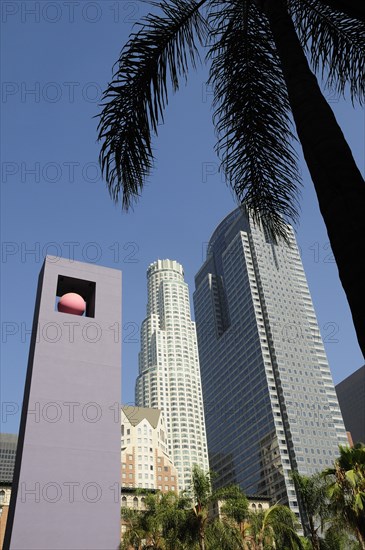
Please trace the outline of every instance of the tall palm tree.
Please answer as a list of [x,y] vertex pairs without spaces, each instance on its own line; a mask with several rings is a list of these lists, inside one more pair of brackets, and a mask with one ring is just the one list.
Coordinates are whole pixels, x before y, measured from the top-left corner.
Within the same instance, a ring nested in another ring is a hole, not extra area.
[[203,471],[197,464],[194,464],[192,468],[192,480],[190,490],[192,500],[191,519],[190,528],[191,534],[195,534],[196,539],[199,545],[199,550],[206,550],[206,531],[209,520],[209,506],[213,499],[211,483],[211,473]]
[[[189,490],[191,501],[190,510],[187,516],[187,522],[186,527],[190,534],[190,544],[198,543],[199,550],[206,550],[229,547],[234,550],[239,538],[236,527],[242,522],[247,514],[248,506],[248,502],[245,496],[239,487],[235,486],[231,486],[213,492],[211,483],[212,472],[205,472],[199,466],[195,464],[192,469],[192,477],[191,486]],[[224,503],[221,510],[223,514],[220,518],[216,518],[213,513],[213,506],[222,500]],[[227,517],[234,519],[237,525],[232,526],[229,522],[225,521]]]
[[351,529],[359,541],[362,549],[365,550],[365,445],[361,443],[357,443],[353,448],[340,446],[340,457],[335,461],[334,468],[326,469],[323,474],[329,481],[329,492],[330,504],[334,512],[338,517],[340,521],[344,520],[350,530]]
[[221,511],[224,516],[233,520],[238,528],[240,534],[242,535],[245,529],[247,517],[248,517],[248,502],[247,498],[240,487],[232,485],[217,491],[217,498],[223,501],[223,505],[221,507]]
[[247,526],[243,534],[244,550],[273,550],[277,548],[288,550],[302,550],[303,546],[301,541],[301,537],[296,533],[300,526],[294,513],[286,506],[275,504],[266,510],[250,512],[247,522]]
[[227,181],[240,202],[244,201],[255,222],[264,226],[274,240],[287,237],[285,220],[296,221],[298,213],[299,178],[296,155],[292,145],[291,114],[315,188],[342,284],[350,306],[359,342],[365,356],[365,297],[361,282],[363,275],[359,260],[365,232],[365,184],[344,137],[308,63],[341,95],[349,90],[352,100],[362,102],[365,96],[364,43],[365,5],[359,0],[149,0],[152,5],[162,10],[162,15],[150,14],[143,19],[122,50],[113,80],[106,89],[99,127],[99,138],[102,142],[100,162],[112,198],[126,209],[139,195],[154,163],[151,138],[159,132],[170,89],[177,92],[181,79],[186,79],[190,66],[195,67],[200,58],[198,44],[204,45],[210,39],[207,58],[211,63],[209,82],[214,86],[214,119],[218,136],[217,149]]
[[307,525],[305,527],[312,544],[313,550],[321,550],[321,542],[318,532],[323,530],[324,523],[328,517],[328,501],[326,492],[327,488],[326,482],[321,474],[316,474],[312,476],[305,476],[300,474],[296,471],[292,471],[292,477],[295,484],[303,507]]

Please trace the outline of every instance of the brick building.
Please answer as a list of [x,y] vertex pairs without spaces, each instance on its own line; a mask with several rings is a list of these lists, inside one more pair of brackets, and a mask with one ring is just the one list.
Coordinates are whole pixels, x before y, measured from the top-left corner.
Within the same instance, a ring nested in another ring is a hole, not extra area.
[[121,471],[122,503],[123,505],[123,489],[155,489],[163,492],[172,491],[178,492],[178,483],[177,472],[169,456],[168,451],[165,422],[162,412],[156,409],[128,406],[123,406],[121,413]]

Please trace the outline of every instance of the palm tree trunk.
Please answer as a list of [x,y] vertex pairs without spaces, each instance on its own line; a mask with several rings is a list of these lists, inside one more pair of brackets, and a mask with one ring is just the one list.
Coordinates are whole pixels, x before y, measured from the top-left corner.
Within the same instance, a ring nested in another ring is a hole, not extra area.
[[361,533],[360,529],[357,528],[355,529],[356,535],[360,543],[362,550],[365,550],[365,539],[363,535],[363,533]]
[[204,535],[205,534],[201,533],[199,535],[199,546],[200,550],[205,550],[205,540]]
[[319,205],[327,230],[331,246],[337,265],[341,282],[347,297],[360,346],[365,356],[365,295],[363,282],[364,274],[359,262],[363,255],[365,230],[365,184],[347,143],[331,109],[322,94],[315,77],[310,69],[287,9],[286,0],[264,0],[263,9],[268,19],[280,59],[298,136],[301,142],[305,159],[318,197]]
[[309,518],[309,524],[311,536],[311,540],[313,548],[313,550],[320,550],[320,545],[319,538],[317,534],[316,530],[314,526],[313,518],[311,515]]

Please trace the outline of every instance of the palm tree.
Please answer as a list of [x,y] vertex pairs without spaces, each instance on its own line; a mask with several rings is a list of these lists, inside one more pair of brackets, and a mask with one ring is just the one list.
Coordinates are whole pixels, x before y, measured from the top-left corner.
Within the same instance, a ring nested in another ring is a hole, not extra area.
[[288,507],[277,504],[265,510],[248,511],[248,499],[239,486],[229,486],[216,492],[215,497],[222,501],[220,526],[221,540],[231,540],[231,549],[244,550],[270,550],[274,548],[279,548],[289,550],[295,550],[302,549],[301,539],[297,533],[300,525],[295,515]]
[[217,490],[216,496],[218,499],[223,501],[223,505],[221,506],[221,510],[223,517],[227,517],[233,520],[238,529],[242,538],[246,526],[246,522],[248,515],[248,502],[247,498],[240,487],[232,485],[218,491]]
[[170,492],[164,494],[160,493],[152,494],[148,494],[145,498],[145,510],[139,510],[122,508],[121,513],[127,528],[126,532],[123,536],[121,548],[125,550],[132,548],[155,550],[183,550],[187,548],[184,544],[185,540],[186,513],[187,499],[182,497],[178,497],[175,493]]
[[[206,57],[211,63],[210,82],[214,87],[214,118],[218,136],[217,149],[226,178],[241,204],[244,201],[255,222],[264,226],[274,240],[287,237],[285,220],[296,220],[299,183],[296,154],[291,144],[293,137],[290,119],[292,113],[308,167],[314,184],[341,280],[349,302],[360,345],[365,355],[365,304],[360,263],[356,259],[362,247],[362,236],[365,232],[365,185],[345,139],[307,61],[308,57],[315,71],[326,77],[327,84],[342,95],[349,88],[352,100],[363,101],[365,89],[364,66],[364,34],[365,6],[360,0],[149,0],[152,5],[161,9],[162,15],[150,14],[143,19],[122,50],[114,77],[104,93],[104,103],[99,125],[99,138],[102,142],[100,162],[112,198],[126,209],[137,199],[154,164],[151,137],[157,135],[170,89],[177,92],[181,78],[186,79],[190,65],[195,67],[199,59],[198,43],[204,45],[208,37],[212,40]],[[201,10],[206,8],[208,16],[204,18]]]
[[272,550],[276,548],[288,550],[302,550],[303,546],[301,541],[301,537],[296,533],[300,526],[294,513],[286,506],[276,504],[265,510],[250,512],[248,517],[246,529],[243,534],[244,550]]
[[307,522],[306,529],[308,532],[312,545],[313,550],[321,550],[321,541],[317,531],[323,530],[325,520],[328,519],[328,501],[326,492],[327,488],[326,482],[321,474],[316,474],[310,477],[302,475],[293,470],[292,477],[297,489]]
[[348,528],[340,523],[336,522],[327,529],[325,533],[324,539],[321,545],[321,550],[361,550],[360,543],[353,539],[353,536],[348,532]]
[[363,550],[365,550],[365,445],[361,443],[357,443],[353,448],[340,446],[340,457],[335,461],[334,468],[326,469],[323,474],[329,481],[329,487],[328,492],[330,501],[330,505],[333,511],[337,516],[340,522],[344,520],[350,530],[351,529],[357,538]]
[[[195,464],[192,469],[192,479],[191,486],[189,491],[191,500],[190,511],[187,516],[187,522],[186,527],[190,535],[190,544],[198,543],[199,550],[208,550],[211,548],[229,548],[233,550],[238,539],[236,526],[226,521],[227,517],[233,519],[239,524],[243,521],[248,509],[248,501],[238,486],[230,486],[216,491],[212,491],[212,472],[205,472],[199,466]],[[216,518],[213,513],[213,507],[223,500],[223,504],[221,510],[223,513],[222,517]]]
[[247,550],[244,545],[244,543],[236,526],[220,519],[216,519],[209,523],[206,530],[206,542],[207,550]]
[[123,539],[120,546],[121,550],[128,550],[131,548],[140,550],[141,548],[142,542],[145,537],[145,533],[141,524],[141,517],[137,510],[122,507],[121,512],[121,516],[125,526],[126,526],[126,531],[123,536]]
[[[174,493],[162,493],[150,494],[145,497],[145,510],[122,508],[122,517],[127,527],[121,546],[122,550],[129,550],[134,547],[140,550],[204,550],[235,550],[235,544],[239,539],[239,531],[227,522],[216,520],[210,512],[210,505],[219,498],[225,498],[231,514],[239,520],[247,510],[247,499],[237,487],[228,488],[216,494],[211,491],[211,474],[202,470],[195,464],[192,470],[192,481],[190,491],[179,496]],[[241,550],[239,545],[236,550]]]
[[190,490],[192,500],[190,533],[194,534],[199,545],[199,550],[206,550],[206,544],[205,540],[206,536],[206,530],[209,520],[209,506],[213,499],[211,484],[211,473],[203,471],[197,464],[194,464],[192,468],[192,480]]

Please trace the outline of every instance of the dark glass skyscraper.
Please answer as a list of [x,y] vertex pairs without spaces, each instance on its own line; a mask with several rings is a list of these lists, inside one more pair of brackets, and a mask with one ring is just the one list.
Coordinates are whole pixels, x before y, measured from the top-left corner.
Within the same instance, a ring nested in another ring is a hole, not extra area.
[[242,209],[236,209],[224,219],[213,234],[208,247],[207,259],[195,278],[196,287],[194,301],[210,466],[218,475],[217,486],[238,483],[247,493],[267,495],[275,502],[288,503],[295,513],[300,513],[297,495],[289,475],[290,469],[297,469],[300,473],[309,475],[332,464],[338,453],[338,445],[347,443],[346,433],[293,230],[289,228],[290,246],[280,243],[276,245],[258,228],[253,225]]
[[336,390],[346,429],[350,432],[354,444],[361,442],[365,443],[365,364],[363,366],[346,378],[343,381],[336,385]]

